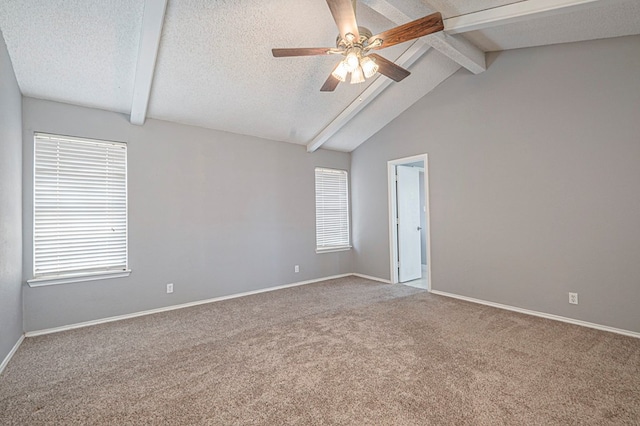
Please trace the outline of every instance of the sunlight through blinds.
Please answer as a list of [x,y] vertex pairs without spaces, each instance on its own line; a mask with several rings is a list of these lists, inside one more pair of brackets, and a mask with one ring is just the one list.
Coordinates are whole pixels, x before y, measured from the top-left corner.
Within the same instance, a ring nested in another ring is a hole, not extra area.
[[348,179],[347,171],[342,170],[315,168],[316,215],[316,233],[317,251],[344,249],[350,247],[349,216]]
[[123,143],[91,140],[35,133],[34,201],[34,277],[77,275],[111,271],[123,271],[127,269],[127,145]]

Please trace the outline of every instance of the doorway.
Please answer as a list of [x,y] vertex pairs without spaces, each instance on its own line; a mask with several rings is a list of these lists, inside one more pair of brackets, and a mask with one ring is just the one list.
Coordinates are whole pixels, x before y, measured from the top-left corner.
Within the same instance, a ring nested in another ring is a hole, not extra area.
[[430,244],[428,175],[428,158],[426,154],[388,161],[389,220],[391,280],[393,284],[400,283],[429,290],[431,289]]

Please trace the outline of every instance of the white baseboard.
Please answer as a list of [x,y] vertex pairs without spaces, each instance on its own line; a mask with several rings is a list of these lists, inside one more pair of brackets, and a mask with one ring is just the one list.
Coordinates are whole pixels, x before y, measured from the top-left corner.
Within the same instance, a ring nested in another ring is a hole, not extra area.
[[516,307],[469,297],[441,291],[437,290],[431,290],[432,294],[458,299],[470,302],[507,310],[525,314],[544,318],[563,322],[581,326],[615,333],[637,338],[640,338],[640,333],[608,326],[551,314]]
[[[349,273],[325,277],[251,291],[175,305],[100,319],[51,328],[26,332],[16,343],[0,365],[0,375],[21,344],[25,337],[32,337],[80,328],[95,325],[153,314],[231,299],[267,292],[315,283],[323,281],[351,276],[356,276],[362,278],[389,284],[390,280],[357,273]],[[640,333],[636,332],[574,319],[502,304],[436,290],[429,291],[434,294],[498,308],[549,319],[620,334],[640,339]]]
[[367,279],[384,283],[389,284],[391,284],[391,281],[389,280],[371,276],[357,273],[353,273],[349,275],[351,275],[366,279]]
[[26,336],[22,335],[20,337],[11,350],[0,364],[0,376],[4,370],[15,353],[16,352]]
[[277,286],[246,292],[191,302],[159,308],[94,320],[41,330],[29,331],[25,333],[25,337],[31,337],[60,332],[95,325],[138,317],[153,314],[169,311],[236,298],[267,292],[319,282],[333,279],[342,278],[353,274],[341,274],[278,286]]

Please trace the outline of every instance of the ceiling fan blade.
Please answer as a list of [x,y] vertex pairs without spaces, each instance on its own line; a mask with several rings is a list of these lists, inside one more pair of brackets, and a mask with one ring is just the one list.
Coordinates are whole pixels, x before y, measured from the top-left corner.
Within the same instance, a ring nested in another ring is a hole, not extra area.
[[326,0],[340,33],[341,38],[345,38],[348,33],[355,35],[355,40],[359,40],[359,33],[355,15],[355,3],[352,3],[352,0]]
[[307,56],[326,55],[332,53],[336,49],[332,48],[275,48],[271,50],[274,57],[284,57]]
[[377,54],[373,53],[367,56],[374,58],[376,63],[379,67],[378,72],[388,77],[397,82],[402,80],[407,77],[411,73],[409,71],[401,67],[381,56]]
[[369,38],[369,44],[373,43],[376,39],[382,40],[382,45],[371,48],[375,50],[384,48],[407,41],[415,39],[444,29],[441,13],[437,12],[427,16],[380,33]]
[[330,74],[328,78],[323,85],[320,90],[320,91],[325,92],[331,92],[335,90],[340,81],[331,74]]

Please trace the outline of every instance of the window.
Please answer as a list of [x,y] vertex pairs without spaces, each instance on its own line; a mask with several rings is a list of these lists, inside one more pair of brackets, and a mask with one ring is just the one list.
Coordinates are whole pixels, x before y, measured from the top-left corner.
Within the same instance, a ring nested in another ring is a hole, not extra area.
[[105,278],[113,274],[128,275],[127,254],[127,147],[126,143],[100,141],[36,133],[34,144],[34,217],[33,230],[34,240],[33,255],[34,279],[28,282],[59,280],[64,282],[81,280],[71,278],[83,277],[87,279]]
[[346,171],[322,168],[315,168],[316,210],[316,251],[320,252],[346,249],[350,248],[348,185],[348,176]]

